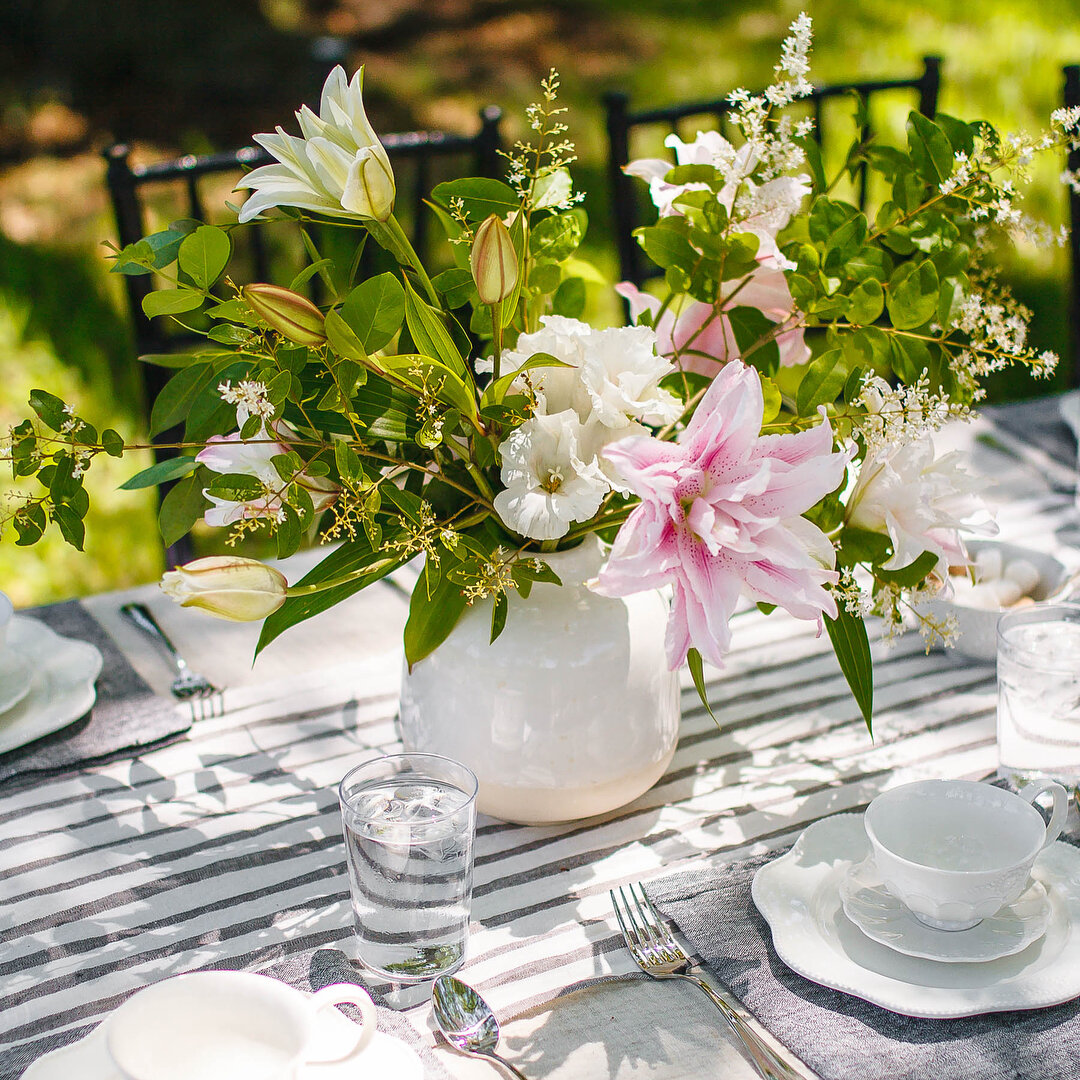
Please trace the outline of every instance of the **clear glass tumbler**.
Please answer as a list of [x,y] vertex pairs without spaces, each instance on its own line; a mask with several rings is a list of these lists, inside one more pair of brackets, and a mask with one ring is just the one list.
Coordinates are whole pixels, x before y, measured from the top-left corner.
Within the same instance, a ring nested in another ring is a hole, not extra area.
[[1070,785],[1080,782],[1080,604],[1061,604],[1045,606],[1037,605],[1002,615],[997,627],[997,654],[998,700],[997,737],[1000,774],[1021,778],[1029,776],[1049,777]]
[[340,783],[339,796],[360,959],[369,969],[396,982],[420,982],[457,969],[464,959],[471,904],[476,778],[468,768],[450,759],[430,754],[400,754],[374,759],[351,770]]

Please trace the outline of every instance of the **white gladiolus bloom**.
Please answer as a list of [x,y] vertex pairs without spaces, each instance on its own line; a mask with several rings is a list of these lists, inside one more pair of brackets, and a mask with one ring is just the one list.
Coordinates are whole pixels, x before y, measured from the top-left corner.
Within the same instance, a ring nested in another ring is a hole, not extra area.
[[993,536],[998,530],[976,493],[984,484],[958,466],[963,455],[954,451],[935,459],[934,444],[928,435],[911,444],[880,450],[865,459],[847,504],[845,519],[849,525],[872,532],[888,533],[894,553],[882,568],[892,571],[909,565],[927,550],[954,566],[968,562],[959,535],[961,531]]
[[275,133],[255,134],[254,139],[278,160],[278,164],[259,167],[243,178],[238,186],[254,189],[238,214],[241,223],[251,220],[264,210],[279,206],[291,206],[336,216],[386,221],[392,212],[396,193],[393,171],[386,152],[366,117],[362,97],[363,67],[348,81],[343,68],[337,65],[329,75],[323,88],[319,116],[305,105],[296,114],[304,137],[289,136],[280,126]]
[[506,373],[520,367],[534,353],[547,353],[571,367],[530,369],[527,376],[538,396],[538,411],[551,416],[573,408],[582,424],[595,420],[612,429],[624,429],[634,420],[667,424],[682,412],[678,399],[658,386],[661,379],[676,369],[668,359],[655,353],[655,332],[646,326],[595,330],[581,321],[558,316],[541,317],[541,330],[520,336],[516,349],[503,353],[502,368]]
[[572,522],[588,520],[596,513],[610,486],[594,456],[586,461],[582,459],[582,427],[573,409],[552,415],[536,415],[514,430],[500,446],[502,460],[501,479],[506,488],[494,498],[494,508],[503,522],[514,531],[533,540],[553,540],[565,535]]

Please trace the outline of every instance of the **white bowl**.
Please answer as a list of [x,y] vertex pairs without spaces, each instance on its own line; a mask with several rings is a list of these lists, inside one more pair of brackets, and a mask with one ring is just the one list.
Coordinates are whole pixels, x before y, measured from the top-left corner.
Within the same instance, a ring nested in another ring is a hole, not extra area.
[[[1004,610],[1015,610],[1015,607],[996,611],[967,607],[953,600],[938,599],[921,606],[921,610],[939,619],[951,616],[955,617],[959,635],[954,647],[956,651],[971,658],[992,662],[996,660],[996,632],[998,619]],[[1029,594],[1036,602],[1044,601],[1053,596],[1066,582],[1068,575],[1065,567],[1054,556],[1018,545],[998,541],[970,541],[965,545],[973,558],[982,550],[995,548],[1000,551],[1005,564],[1021,559],[1029,561],[1039,573],[1039,581]]]
[[8,627],[13,616],[14,610],[12,602],[4,593],[0,592],[0,651],[2,651],[6,641]]

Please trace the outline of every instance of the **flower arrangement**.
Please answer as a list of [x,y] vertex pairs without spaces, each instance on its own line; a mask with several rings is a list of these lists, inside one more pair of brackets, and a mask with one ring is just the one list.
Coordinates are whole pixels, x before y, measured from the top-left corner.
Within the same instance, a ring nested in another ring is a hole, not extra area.
[[[666,584],[673,592],[666,647],[672,668],[687,660],[703,698],[703,660],[721,666],[739,596],[824,624],[868,724],[873,704],[866,616],[881,615],[894,630],[913,611],[927,637],[949,637],[953,630],[918,613],[917,599],[948,585],[947,565],[965,562],[961,533],[991,529],[956,458],[936,456],[931,436],[949,419],[969,417],[985,374],[1013,363],[1045,376],[1057,359],[1026,344],[1028,314],[994,277],[995,247],[1012,234],[1038,229],[1014,205],[1033,153],[1075,142],[1080,116],[1058,111],[1051,134],[1003,139],[987,125],[910,114],[905,148],[854,141],[838,177],[828,178],[809,122],[787,108],[809,93],[810,19],[795,20],[768,90],[731,95],[738,147],[714,131],[668,141],[677,161],[639,160],[626,170],[647,183],[659,217],[638,236],[664,276],[657,296],[620,284],[637,325],[600,330],[580,321],[589,267],[576,254],[588,222],[568,169],[574,160],[552,72],[528,117],[533,134],[507,154],[507,180],[459,179],[435,187],[430,207],[446,230],[453,265],[430,275],[394,215],[394,170],[364,112],[361,74],[331,73],[317,114],[305,106],[297,114],[301,132],[255,136],[277,161],[243,178],[250,193],[231,228],[182,221],[114,254],[114,273],[162,275],[173,285],[146,296],[147,315],[178,320],[202,312],[204,348],[160,361],[179,368],[154,405],[153,429],[185,423],[177,454],[130,479],[127,488],[175,481],[159,512],[163,536],[171,543],[202,518],[237,537],[266,531],[285,558],[311,533],[339,544],[299,582],[242,557],[205,558],[166,573],[162,587],[177,600],[234,619],[265,619],[259,646],[423,554],[404,638],[410,665],[437,649],[468,604],[490,599],[492,640],[503,630],[510,592],[558,580],[543,557],[596,533],[612,547],[594,588],[612,596]],[[34,543],[51,523],[80,548],[87,500],[81,479],[95,457],[129,448],[118,432],[96,430],[58,397],[36,390],[4,453],[17,477],[37,477],[42,491],[24,496],[8,515],[22,544]],[[296,220],[313,261],[292,283],[236,283],[226,275],[233,228],[264,226],[270,212]],[[357,282],[358,256],[345,265],[318,252],[313,223],[385,249],[398,268]],[[864,167],[883,196],[871,217],[836,195],[838,181]],[[318,273],[329,301],[317,306],[301,290]]]

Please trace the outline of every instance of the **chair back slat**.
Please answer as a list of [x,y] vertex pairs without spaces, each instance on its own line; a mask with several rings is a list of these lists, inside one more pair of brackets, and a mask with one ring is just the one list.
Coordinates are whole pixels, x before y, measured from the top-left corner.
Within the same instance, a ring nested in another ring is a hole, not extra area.
[[[660,126],[677,130],[679,122],[694,116],[714,118],[718,130],[723,132],[732,107],[726,99],[702,100],[631,110],[628,96],[622,92],[609,92],[604,98],[608,144],[608,176],[621,277],[639,286],[661,272],[646,262],[633,235],[634,230],[650,220],[650,204],[641,184],[623,172],[623,167],[631,161],[631,135],[636,129]],[[885,92],[915,90],[920,111],[929,116],[934,115],[940,86],[940,57],[923,57],[923,70],[919,76],[903,79],[868,80],[815,87],[807,99],[815,124],[815,136],[820,143],[828,139],[830,121],[826,103],[832,99],[855,95],[868,107],[871,98]],[[855,176],[857,198],[864,209],[869,197],[869,175],[864,165]],[[868,120],[860,129],[860,138],[870,138],[873,132]]]

